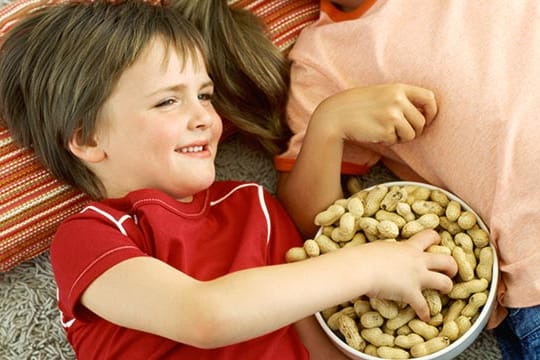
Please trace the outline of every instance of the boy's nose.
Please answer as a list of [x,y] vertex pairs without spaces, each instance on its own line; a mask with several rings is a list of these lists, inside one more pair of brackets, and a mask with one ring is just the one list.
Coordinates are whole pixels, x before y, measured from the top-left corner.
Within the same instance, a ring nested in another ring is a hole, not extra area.
[[194,112],[190,123],[192,128],[206,128],[210,126],[214,122],[217,115],[213,109],[214,108],[210,105],[203,106],[202,104],[195,104],[194,107]]

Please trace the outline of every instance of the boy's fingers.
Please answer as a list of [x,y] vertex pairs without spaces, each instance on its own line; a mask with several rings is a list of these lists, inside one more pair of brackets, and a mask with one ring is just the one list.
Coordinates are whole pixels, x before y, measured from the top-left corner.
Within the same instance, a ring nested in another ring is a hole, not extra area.
[[414,246],[423,251],[432,245],[440,243],[440,236],[436,231],[432,230],[424,230],[414,235],[407,241],[412,243]]
[[437,272],[432,272],[423,284],[423,289],[434,289],[439,291],[444,294],[448,293],[452,290],[453,282],[451,278],[441,273]]
[[457,264],[452,256],[443,254],[430,254],[430,255],[427,261],[427,265],[429,269],[435,271],[442,272],[448,276],[451,277],[455,276],[458,270]]
[[422,321],[428,322],[430,319],[430,311],[426,300],[423,295],[419,292],[419,296],[417,296],[408,303]]

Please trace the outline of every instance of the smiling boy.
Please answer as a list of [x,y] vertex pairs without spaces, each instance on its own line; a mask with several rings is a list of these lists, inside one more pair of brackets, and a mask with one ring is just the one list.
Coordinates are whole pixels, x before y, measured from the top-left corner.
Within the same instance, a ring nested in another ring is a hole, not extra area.
[[420,290],[428,288],[449,292],[457,266],[450,256],[423,252],[428,246],[440,240],[435,232],[424,232],[404,242],[371,244],[339,251],[300,263],[282,264],[286,250],[301,243],[300,235],[278,202],[258,184],[229,181],[216,182],[214,161],[223,125],[211,102],[215,84],[207,73],[205,44],[195,28],[172,9],[133,1],[117,4],[99,1],[47,7],[16,26],[5,40],[0,59],[0,113],[19,142],[32,148],[58,178],[82,189],[94,199],[83,211],[67,219],[58,229],[51,247],[51,259],[59,295],[59,305],[68,338],[80,359],[346,359],[328,340],[311,316],[315,312],[366,293],[409,303],[424,320],[430,312]]

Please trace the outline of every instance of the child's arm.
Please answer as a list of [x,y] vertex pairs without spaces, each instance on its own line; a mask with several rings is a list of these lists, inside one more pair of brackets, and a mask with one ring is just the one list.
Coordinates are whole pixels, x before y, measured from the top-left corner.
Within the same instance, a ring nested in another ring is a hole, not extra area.
[[399,142],[410,141],[421,134],[425,125],[432,121],[437,111],[434,95],[431,91],[414,86],[399,84],[391,84],[346,90],[323,101],[316,109],[312,116],[307,128],[300,153],[291,172],[287,174],[281,174],[278,185],[278,196],[304,236],[311,237],[316,230],[313,220],[316,214],[324,209],[337,199],[343,196],[341,187],[340,174],[344,142],[375,142],[389,145]]
[[330,340],[328,336],[324,332],[313,315],[295,323],[295,328],[303,344],[309,352],[310,360],[338,360],[342,359],[344,360],[348,359]]
[[254,268],[232,273],[211,281],[198,281],[156,259],[149,257],[136,257],[117,264],[97,278],[85,291],[81,299],[82,304],[101,317],[119,325],[159,335],[187,344],[203,348],[214,348],[254,338],[300,320],[320,310],[349,300],[362,294],[409,303],[423,319],[429,319],[429,308],[420,290],[427,288],[437,289],[446,293],[452,288],[452,280],[443,273],[453,276],[456,271],[456,265],[451,256],[424,252],[425,248],[440,240],[435,231],[425,231],[405,241],[395,243],[385,242],[370,243],[359,247],[346,248],[315,258],[295,263]]

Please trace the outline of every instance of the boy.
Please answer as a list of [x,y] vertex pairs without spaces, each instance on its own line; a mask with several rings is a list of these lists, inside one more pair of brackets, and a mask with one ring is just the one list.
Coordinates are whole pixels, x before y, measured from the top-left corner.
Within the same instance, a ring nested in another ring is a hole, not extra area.
[[15,27],[5,41],[0,59],[0,93],[2,116],[17,139],[34,150],[57,177],[86,191],[95,201],[60,225],[50,250],[59,293],[59,304],[70,343],[80,359],[158,358],[213,359],[270,359],[345,358],[331,345],[310,316],[314,312],[366,293],[409,303],[424,320],[430,315],[421,290],[427,287],[449,292],[457,266],[450,256],[424,253],[424,249],[439,240],[435,232],[424,232],[406,242],[373,244],[339,251],[299,263],[281,264],[286,250],[302,241],[281,207],[261,186],[251,183],[215,182],[214,161],[222,128],[221,120],[211,104],[215,85],[207,73],[206,47],[197,31],[174,10],[137,1],[115,4],[101,2],[68,4],[43,9]]

